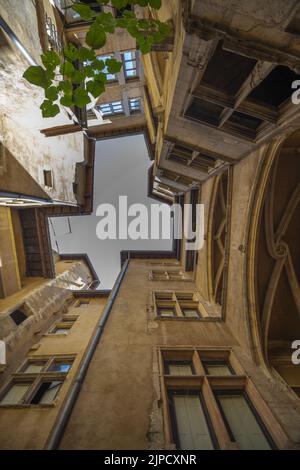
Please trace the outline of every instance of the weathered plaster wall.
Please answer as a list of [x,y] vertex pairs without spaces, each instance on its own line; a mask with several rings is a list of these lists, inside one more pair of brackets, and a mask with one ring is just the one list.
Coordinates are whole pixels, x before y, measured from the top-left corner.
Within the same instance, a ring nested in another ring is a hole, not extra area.
[[196,287],[193,282],[155,282],[147,280],[150,267],[149,261],[141,260],[132,260],[113,308],[102,338],[97,348],[61,444],[61,449],[146,449],[150,448],[165,449],[162,416],[162,411],[158,404],[161,397],[158,379],[158,370],[156,346],[183,346],[192,345],[200,347],[232,347],[236,354],[255,383],[263,397],[271,404],[278,419],[282,421],[292,437],[299,440],[299,416],[294,413],[293,402],[282,395],[280,388],[274,389],[274,383],[259,369],[255,367],[249,356],[230,332],[229,325],[219,322],[188,322],[172,320],[157,320],[152,309],[152,290],[167,290],[194,291]]
[[[83,160],[83,138],[81,133],[57,137],[47,138],[40,133],[41,129],[71,123],[63,112],[55,118],[43,119],[39,107],[44,98],[42,90],[26,82],[22,77],[29,64],[15,46],[0,48],[0,78],[1,82],[0,99],[0,140],[8,150],[40,186],[42,191],[48,194],[51,198],[67,202],[77,203],[72,190],[76,163]],[[19,0],[1,2],[0,13],[34,58],[39,64],[40,49],[35,8],[32,2],[21,2]],[[53,171],[54,188],[49,190],[44,185],[43,173],[44,169]],[[11,44],[9,38],[7,43]],[[2,190],[7,188],[1,186]]]
[[21,285],[17,254],[13,231],[11,212],[9,208],[0,207],[0,292],[0,298],[8,296],[14,293],[20,289]]
[[[35,279],[28,278],[23,280],[23,288],[16,293],[0,301],[0,338],[6,342],[7,366],[5,373],[1,375],[0,382],[4,381],[24,355],[32,343],[36,341],[39,334],[53,321],[53,317],[60,313],[67,298],[72,296],[71,290],[75,290],[79,280],[83,280],[88,284],[90,281],[90,272],[84,262],[80,261],[72,263],[60,262],[56,264],[57,277],[53,280]],[[28,317],[24,322],[17,326],[11,318],[9,314],[18,308],[22,308]]]
[[[35,338],[36,343],[33,348],[29,350],[28,357],[32,358],[37,357],[47,357],[55,355],[75,355],[75,360],[69,373],[55,401],[54,406],[42,407],[34,405],[25,406],[18,408],[0,408],[0,449],[44,449],[51,430],[60,411],[66,395],[81,362],[82,357],[90,340],[97,323],[101,316],[106,299],[92,299],[89,305],[84,305],[79,308],[69,307],[66,313],[80,315],[67,336],[54,336],[40,335]],[[47,323],[43,323],[43,333],[49,328],[50,324],[59,318],[62,312],[60,311],[56,316],[52,316]],[[29,342],[26,350],[15,365],[16,368],[21,365],[25,358],[25,354],[29,348]]]

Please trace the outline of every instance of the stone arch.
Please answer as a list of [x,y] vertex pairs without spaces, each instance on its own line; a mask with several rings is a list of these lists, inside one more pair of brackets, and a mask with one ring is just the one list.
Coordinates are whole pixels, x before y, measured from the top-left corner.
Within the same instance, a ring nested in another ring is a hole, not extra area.
[[231,169],[229,168],[225,171],[216,177],[214,182],[209,213],[208,230],[208,284],[210,301],[214,302],[224,307],[225,288],[227,269],[227,263],[229,242],[228,238],[229,232],[230,207],[231,187]]
[[[300,130],[284,140],[281,140],[270,146],[262,163],[254,193],[248,244],[247,270],[248,286],[248,304],[252,337],[256,353],[256,359],[270,370],[276,370],[292,388],[296,388],[297,380],[293,371],[291,346],[293,341],[300,338],[300,245],[299,241],[300,225]],[[297,371],[300,387],[300,373]]]

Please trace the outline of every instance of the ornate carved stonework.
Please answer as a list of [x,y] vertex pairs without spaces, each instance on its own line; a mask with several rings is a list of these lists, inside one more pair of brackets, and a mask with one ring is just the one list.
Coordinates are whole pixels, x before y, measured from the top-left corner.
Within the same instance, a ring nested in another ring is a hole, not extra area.
[[211,300],[221,305],[223,304],[223,300],[225,276],[226,255],[228,243],[227,237],[229,213],[228,207],[229,201],[229,169],[216,178],[211,209],[210,231],[209,238],[210,247],[209,252],[209,258],[210,272],[209,276],[210,294]]
[[275,343],[290,342],[300,337],[300,290],[299,286],[300,268],[299,230],[300,226],[300,158],[296,150],[292,152],[288,141],[275,158],[270,172],[265,194],[261,216],[261,222],[257,242],[256,252],[257,262],[257,302],[262,338],[265,354],[269,354],[270,347],[274,348]]

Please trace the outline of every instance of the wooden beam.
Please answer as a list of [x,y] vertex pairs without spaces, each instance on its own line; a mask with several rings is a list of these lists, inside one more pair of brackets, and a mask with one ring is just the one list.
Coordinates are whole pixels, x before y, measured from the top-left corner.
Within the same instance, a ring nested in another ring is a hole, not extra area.
[[81,126],[73,124],[69,124],[71,125],[65,125],[48,128],[39,131],[47,137],[52,137],[70,134],[72,133],[81,132],[82,130]]

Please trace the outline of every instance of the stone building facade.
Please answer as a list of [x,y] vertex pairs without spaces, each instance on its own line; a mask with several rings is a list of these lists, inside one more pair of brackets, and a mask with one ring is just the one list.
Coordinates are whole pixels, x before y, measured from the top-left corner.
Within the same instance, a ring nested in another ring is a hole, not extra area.
[[[1,448],[64,449],[231,449],[300,449],[300,368],[292,360],[294,341],[300,339],[299,243],[300,179],[300,107],[291,101],[295,81],[300,80],[300,2],[293,0],[259,1],[181,0],[164,0],[160,11],[136,9],[140,15],[169,21],[173,28],[172,41],[154,46],[152,52],[141,58],[132,40],[124,33],[114,35],[98,56],[115,55],[123,60],[123,72],[112,78],[105,94],[86,115],[84,162],[77,166],[75,180],[77,207],[63,209],[61,204],[35,209],[36,234],[48,216],[92,211],[94,140],[143,132],[153,164],[148,175],[149,195],[167,203],[204,204],[204,247],[198,251],[186,252],[185,243],[174,243],[173,252],[133,252],[121,254],[122,270],[111,292],[72,291],[61,286],[93,275],[83,260],[66,266],[66,260],[59,260],[60,271],[52,271],[45,251],[33,260],[18,238],[18,224],[27,229],[26,213],[5,207],[1,210],[0,255],[5,261],[6,273],[0,268],[3,303],[0,316],[5,340],[11,349],[8,366],[1,375],[0,408]],[[37,307],[38,317],[31,315],[21,333],[10,316],[16,305],[25,301],[26,282],[40,286],[29,297],[27,309]],[[70,15],[65,20],[64,33],[66,40],[83,45],[87,25]],[[77,139],[81,135],[74,124],[56,123],[45,131],[46,139]],[[126,53],[132,54],[128,60],[135,63],[134,77],[126,76]],[[35,262],[46,279],[32,279],[32,270]],[[44,301],[52,290],[58,292],[50,306]],[[55,19],[62,18],[58,2],[54,2]],[[139,109],[132,112],[130,100],[139,100]],[[38,54],[27,37],[27,49],[32,54]],[[81,297],[91,301],[76,308]],[[33,29],[42,42],[42,31]],[[36,430],[42,416],[44,424]]]

